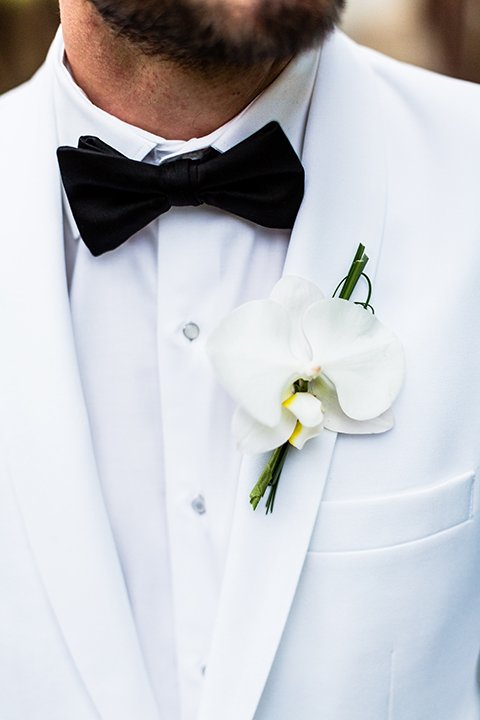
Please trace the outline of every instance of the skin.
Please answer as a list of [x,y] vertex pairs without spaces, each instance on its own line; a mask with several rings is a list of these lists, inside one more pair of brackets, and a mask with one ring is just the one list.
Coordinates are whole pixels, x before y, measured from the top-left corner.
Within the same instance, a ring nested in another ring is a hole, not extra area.
[[[163,57],[146,55],[125,38],[115,35],[94,7],[86,0],[60,0],[60,10],[67,58],[75,81],[95,105],[124,121],[166,139],[186,140],[208,134],[227,122],[243,109],[276,78],[288,63],[288,59],[270,61],[255,65],[238,68],[220,66],[214,71],[191,67],[183,67],[176,62]],[[238,14],[239,21],[246,22],[254,11],[255,0],[223,0],[233,4],[233,18]]]

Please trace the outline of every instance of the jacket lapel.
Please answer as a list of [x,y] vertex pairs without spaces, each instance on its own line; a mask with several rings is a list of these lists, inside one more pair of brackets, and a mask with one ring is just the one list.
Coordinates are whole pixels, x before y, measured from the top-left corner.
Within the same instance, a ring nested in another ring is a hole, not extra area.
[[4,167],[8,167],[8,184],[0,189],[2,200],[2,261],[0,265],[0,336],[3,340],[0,361],[0,428],[6,442],[10,469],[31,547],[58,623],[80,675],[102,720],[158,720],[157,710],[143,663],[125,587],[98,481],[76,360],[65,275],[60,183],[55,154],[56,147],[51,98],[51,81],[48,63],[28,88],[11,95],[13,113],[8,130],[9,99],[2,105],[8,128],[0,140],[0,153]]
[[[207,668],[200,720],[252,720],[276,653],[296,590],[330,466],[336,435],[325,431],[321,436],[309,442],[302,451],[290,450],[283,472],[273,514],[266,517],[260,505],[254,514],[248,502],[248,496],[269,456],[246,456],[243,462],[220,605],[212,649]],[[375,77],[356,46],[336,32],[324,46],[306,131],[303,158],[306,174],[306,195],[293,232],[284,274],[301,276],[316,282],[328,297],[346,273],[360,241],[366,246],[369,257],[368,274],[373,281],[381,247],[386,201],[385,159],[382,122],[376,94]]]

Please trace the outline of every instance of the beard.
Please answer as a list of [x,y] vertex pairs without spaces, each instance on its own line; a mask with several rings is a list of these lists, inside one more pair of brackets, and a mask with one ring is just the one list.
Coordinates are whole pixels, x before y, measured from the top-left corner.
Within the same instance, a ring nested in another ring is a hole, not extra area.
[[324,40],[339,20],[346,0],[251,0],[245,4],[236,0],[90,0],[102,18],[116,35],[125,39],[144,54],[168,59],[182,66],[213,70],[220,65],[251,66],[269,61],[286,60]]

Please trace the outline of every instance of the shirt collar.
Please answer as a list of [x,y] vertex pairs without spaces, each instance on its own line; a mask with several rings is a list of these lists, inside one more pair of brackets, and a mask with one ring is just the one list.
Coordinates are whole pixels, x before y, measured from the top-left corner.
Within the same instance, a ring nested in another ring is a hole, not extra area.
[[[277,120],[289,139],[297,154],[301,157],[306,120],[320,56],[320,49],[316,48],[303,53],[292,60],[275,81],[260,94],[240,113],[221,127],[206,136],[185,141],[167,140],[124,122],[95,106],[75,82],[64,62],[65,52],[61,28],[56,37],[49,57],[54,67],[54,98],[59,145],[77,146],[79,137],[83,135],[97,136],[126,156],[135,160],[143,160],[155,164],[177,156],[211,147],[223,152],[234,146],[271,121]],[[79,234],[66,202],[67,213],[75,237]]]

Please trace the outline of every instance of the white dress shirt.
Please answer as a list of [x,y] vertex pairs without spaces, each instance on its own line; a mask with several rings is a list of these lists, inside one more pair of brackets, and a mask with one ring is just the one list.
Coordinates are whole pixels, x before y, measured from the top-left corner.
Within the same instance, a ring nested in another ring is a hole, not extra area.
[[[217,607],[241,456],[235,448],[230,431],[233,404],[217,384],[204,348],[206,339],[222,317],[244,301],[266,297],[282,273],[290,232],[269,230],[208,206],[173,208],[114,251],[95,259],[81,240],[66,200],[64,226],[71,309],[80,372],[102,488],[148,673],[164,720],[192,720],[196,715]],[[206,137],[185,142],[162,139],[123,122],[95,107],[75,84],[63,61],[64,49],[61,34],[56,39],[55,98],[59,145],[76,146],[80,135],[95,135],[132,159],[154,163],[211,146],[224,152],[272,120],[278,121],[301,158],[305,124],[319,57],[318,51],[309,52],[292,61],[277,80],[233,120]]]

